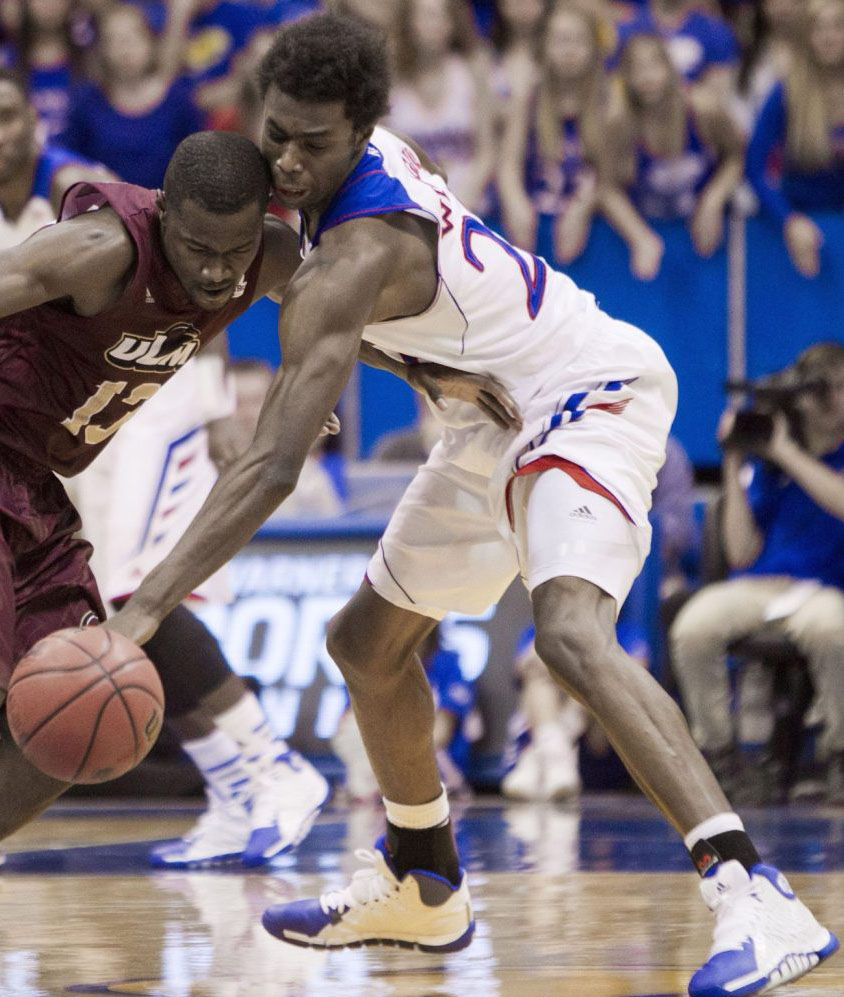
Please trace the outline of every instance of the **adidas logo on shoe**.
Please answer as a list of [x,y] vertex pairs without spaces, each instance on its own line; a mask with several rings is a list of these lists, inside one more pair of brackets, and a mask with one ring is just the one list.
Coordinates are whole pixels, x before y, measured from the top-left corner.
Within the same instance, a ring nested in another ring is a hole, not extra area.
[[583,505],[570,512],[569,517],[572,518],[576,518],[581,520],[596,521],[597,517],[592,513],[588,506]]

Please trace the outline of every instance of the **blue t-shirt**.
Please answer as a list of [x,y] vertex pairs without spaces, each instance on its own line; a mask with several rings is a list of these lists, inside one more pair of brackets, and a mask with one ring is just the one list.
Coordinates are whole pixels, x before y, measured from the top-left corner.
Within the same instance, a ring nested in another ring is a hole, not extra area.
[[[785,575],[800,579],[815,579],[823,584],[844,588],[844,522],[822,509],[803,489],[772,465],[759,461],[753,464],[753,478],[748,491],[748,497],[754,517],[764,537],[764,545],[755,563],[739,574],[764,575]],[[819,459],[834,471],[844,472],[844,443],[835,451]]]
[[844,206],[844,126],[830,129],[830,141],[833,159],[828,168],[807,172],[798,170],[783,161],[779,183],[774,176],[772,166],[777,156],[782,160],[786,140],[788,119],[786,90],[783,82],[775,85],[764,104],[756,121],[747,154],[746,169],[747,176],[758,196],[763,209],[783,223],[792,212],[841,211]]
[[66,166],[91,166],[95,165],[87,160],[67,150],[48,144],[42,150],[38,159],[30,197],[39,197],[49,201],[53,181],[57,173]]
[[186,70],[196,82],[203,83],[230,75],[235,56],[246,47],[254,34],[259,31],[274,31],[282,23],[296,18],[318,9],[319,0],[270,0],[266,2],[253,2],[245,0],[221,0],[215,6],[196,17],[192,22],[185,52]]
[[737,65],[740,54],[738,42],[731,28],[723,21],[692,10],[683,23],[676,29],[668,31],[662,29],[648,7],[643,7],[641,13],[630,21],[618,25],[618,42],[616,50],[610,61],[611,68],[615,68],[618,64],[622,50],[630,38],[639,34],[657,34],[664,38],[674,65],[688,83],[697,81],[713,66]]
[[636,149],[636,171],[633,183],[629,190],[630,197],[637,209],[644,217],[654,219],[687,219],[693,215],[697,206],[699,195],[711,178],[717,167],[717,157],[713,151],[704,145],[696,129],[693,116],[689,113],[683,151],[676,157],[664,157],[655,155],[641,142]]
[[63,133],[67,127],[71,104],[72,77],[71,68],[69,64],[45,68],[32,68],[29,78],[30,99],[46,129],[48,139],[52,140]]
[[526,153],[525,174],[525,187],[538,213],[556,217],[562,215],[571,199],[579,192],[581,185],[595,177],[595,169],[585,156],[578,122],[574,119],[565,119],[562,124],[564,140],[561,145],[559,158],[550,163],[540,152],[538,138],[534,129],[529,133]]
[[193,101],[189,84],[185,79],[174,82],[161,103],[145,114],[129,115],[122,113],[109,102],[105,93],[97,85],[87,84],[75,91],[68,129],[63,138],[64,144],[91,160],[103,163],[125,181],[149,188],[161,187],[168,162],[177,145],[190,134],[204,128],[203,116]]

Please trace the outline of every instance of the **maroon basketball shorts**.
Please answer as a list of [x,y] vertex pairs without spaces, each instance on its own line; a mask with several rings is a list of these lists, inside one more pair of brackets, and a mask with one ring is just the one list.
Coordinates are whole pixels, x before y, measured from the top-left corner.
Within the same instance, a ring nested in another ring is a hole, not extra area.
[[105,613],[88,562],[91,546],[75,535],[81,524],[77,513],[57,478],[50,472],[26,463],[16,455],[0,451],[0,704],[4,699],[15,664],[35,642],[55,630],[105,619]]

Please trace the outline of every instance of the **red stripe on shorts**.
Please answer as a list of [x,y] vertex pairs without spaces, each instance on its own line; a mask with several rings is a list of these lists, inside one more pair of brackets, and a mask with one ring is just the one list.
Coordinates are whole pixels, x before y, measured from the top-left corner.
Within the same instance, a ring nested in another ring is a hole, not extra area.
[[515,478],[543,472],[552,469],[558,469],[567,474],[582,488],[604,497],[614,504],[629,522],[634,523],[633,519],[618,499],[607,489],[593,478],[585,468],[571,461],[557,455],[546,455],[535,460],[522,467],[513,474],[507,484],[505,494],[507,513],[511,530],[514,526],[511,491]]

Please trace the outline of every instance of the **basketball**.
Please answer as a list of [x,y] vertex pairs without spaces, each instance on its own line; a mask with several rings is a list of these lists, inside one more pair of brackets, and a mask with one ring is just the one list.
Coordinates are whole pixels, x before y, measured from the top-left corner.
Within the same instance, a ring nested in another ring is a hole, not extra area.
[[157,738],[163,717],[164,697],[159,675],[142,650],[127,638],[102,626],[59,630],[36,643],[16,667],[8,692],[7,713],[11,733],[27,759],[45,774],[70,783],[99,783],[118,777],[133,768],[146,756]]

